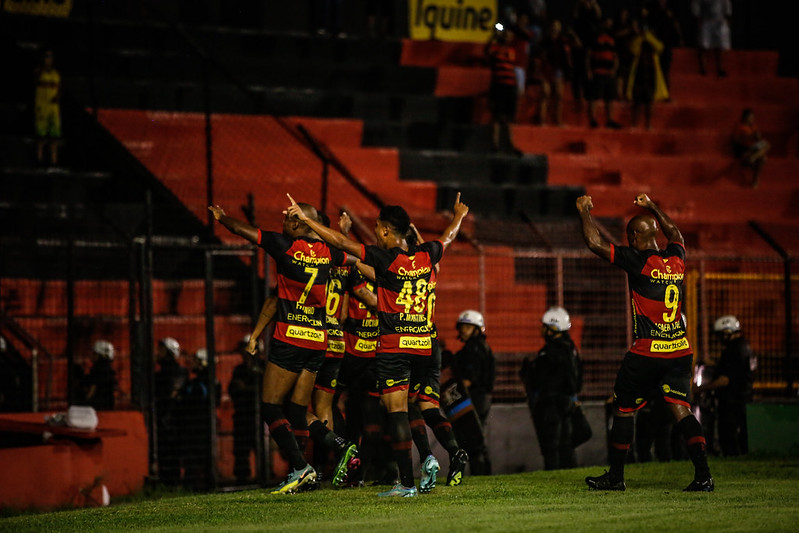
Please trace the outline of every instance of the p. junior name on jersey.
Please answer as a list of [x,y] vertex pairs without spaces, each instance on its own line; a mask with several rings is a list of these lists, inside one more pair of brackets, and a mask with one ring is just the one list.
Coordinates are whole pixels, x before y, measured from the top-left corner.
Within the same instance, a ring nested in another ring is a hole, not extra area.
[[689,348],[689,344],[687,338],[684,337],[674,341],[659,341],[653,340],[650,348],[652,352],[665,353],[673,352]]
[[289,325],[286,332],[287,337],[312,341],[317,342],[325,342],[325,332],[297,326]]
[[431,348],[432,343],[430,337],[413,337],[401,336],[399,340],[399,348],[422,349],[427,349]]

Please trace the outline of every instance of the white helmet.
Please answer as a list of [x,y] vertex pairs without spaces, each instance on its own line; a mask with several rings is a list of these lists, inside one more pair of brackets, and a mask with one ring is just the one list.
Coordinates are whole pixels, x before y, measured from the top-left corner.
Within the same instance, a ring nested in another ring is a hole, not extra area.
[[109,360],[113,360],[114,356],[114,348],[112,344],[108,341],[104,340],[99,340],[94,343],[93,348],[93,352],[98,355],[104,358]]
[[483,315],[479,312],[475,310],[464,310],[459,316],[457,320],[456,325],[463,324],[470,324],[475,326],[481,329],[485,327],[485,323]]
[[714,332],[719,333],[733,333],[738,332],[742,329],[740,323],[736,317],[732,315],[727,315],[720,317],[715,321],[713,326]]
[[0,352],[6,352],[7,350],[7,342],[5,338],[1,336],[0,337]]
[[180,354],[180,346],[177,340],[170,337],[159,340],[159,344],[163,345],[170,354],[177,360]]
[[206,348],[198,348],[194,354],[197,362],[203,368],[207,367],[208,363],[208,353]]
[[568,313],[564,308],[555,306],[548,309],[544,314],[542,318],[542,323],[555,331],[560,332],[568,331],[571,327],[570,317]]

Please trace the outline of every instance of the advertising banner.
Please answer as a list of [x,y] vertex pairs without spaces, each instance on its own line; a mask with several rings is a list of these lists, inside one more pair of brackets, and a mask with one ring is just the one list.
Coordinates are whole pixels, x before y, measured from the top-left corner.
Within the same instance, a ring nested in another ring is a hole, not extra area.
[[73,4],[73,0],[2,0],[3,4],[3,10],[9,13],[58,17],[69,17]]
[[497,5],[497,0],[409,0],[409,36],[415,40],[432,40],[468,42],[487,42],[492,34],[494,25],[498,18]]

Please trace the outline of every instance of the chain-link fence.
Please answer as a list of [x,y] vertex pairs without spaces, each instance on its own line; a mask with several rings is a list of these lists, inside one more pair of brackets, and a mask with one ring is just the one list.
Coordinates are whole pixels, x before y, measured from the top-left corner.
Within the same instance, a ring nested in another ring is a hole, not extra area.
[[[56,411],[74,403],[93,403],[85,394],[92,384],[93,344],[105,339],[115,347],[111,365],[116,375],[113,408],[140,409],[147,413],[151,438],[152,475],[157,479],[201,487],[259,479],[270,474],[264,469],[258,393],[261,361],[242,356],[241,341],[250,330],[269,283],[258,275],[262,261],[256,249],[240,247],[152,244],[141,238],[127,245],[103,243],[40,243],[35,254],[47,264],[47,276],[2,276],[2,332],[10,349],[17,350],[34,377],[27,393],[33,410]],[[457,250],[444,257],[437,293],[437,320],[442,338],[450,349],[458,349],[452,327],[462,309],[473,308],[485,312],[489,340],[498,361],[495,401],[504,402],[524,401],[524,391],[517,374],[523,358],[541,348],[540,318],[549,305],[562,305],[572,314],[572,335],[584,359],[583,399],[602,400],[610,396],[616,370],[630,342],[629,298],[623,272],[589,254],[570,252],[538,253],[503,249]],[[712,323],[719,315],[732,314],[739,318],[760,364],[755,376],[755,398],[796,396],[791,343],[797,320],[786,321],[786,265],[774,259],[704,258],[689,262],[685,311],[697,359],[712,360],[721,351],[712,334]],[[179,344],[177,363],[181,370],[167,376],[162,370],[171,357],[158,347],[164,338],[174,338]],[[163,388],[167,381],[173,383],[166,397]],[[796,291],[792,289],[792,305],[796,305]]]

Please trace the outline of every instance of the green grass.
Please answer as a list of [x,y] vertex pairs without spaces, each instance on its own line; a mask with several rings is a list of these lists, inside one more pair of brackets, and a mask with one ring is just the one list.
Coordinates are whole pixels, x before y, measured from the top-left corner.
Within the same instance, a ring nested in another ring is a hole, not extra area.
[[692,476],[692,468],[688,462],[637,464],[627,466],[627,492],[606,493],[587,490],[582,478],[602,473],[601,467],[476,478],[468,476],[460,487],[437,487],[431,494],[407,499],[377,498],[378,488],[333,490],[328,489],[296,495],[271,495],[265,490],[199,495],[170,495],[113,504],[109,507],[12,516],[0,519],[0,532],[181,531],[193,532],[340,531],[349,533],[363,531],[455,532],[466,531],[583,531],[615,533],[624,531],[681,532],[719,531],[732,532],[770,531],[783,532],[799,530],[799,459],[711,459],[716,486],[716,493],[682,493]]

